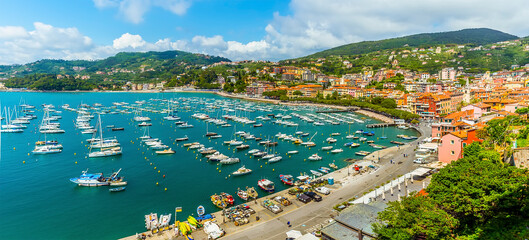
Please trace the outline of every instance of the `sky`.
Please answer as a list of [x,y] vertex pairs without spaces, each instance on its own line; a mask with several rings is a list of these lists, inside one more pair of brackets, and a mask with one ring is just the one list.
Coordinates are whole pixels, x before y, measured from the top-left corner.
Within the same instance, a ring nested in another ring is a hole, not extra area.
[[316,52],[345,44],[367,40],[377,40],[420,33],[450,31],[468,28],[486,27],[523,37],[529,35],[529,26],[527,18],[529,14],[529,0],[509,0],[505,1],[489,0],[347,0],[44,0],[6,0],[0,2],[0,64],[24,64],[42,59],[91,60],[105,58],[122,52],[179,50],[225,57],[235,61],[242,60],[279,60],[305,56]]

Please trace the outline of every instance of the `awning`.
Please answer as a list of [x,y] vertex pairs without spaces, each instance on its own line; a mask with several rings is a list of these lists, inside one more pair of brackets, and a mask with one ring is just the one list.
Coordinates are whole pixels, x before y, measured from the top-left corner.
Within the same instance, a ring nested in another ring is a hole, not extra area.
[[306,180],[310,178],[307,176],[298,176],[297,179],[301,181],[305,181]]
[[432,170],[432,169],[421,167],[414,170],[414,171],[410,173],[413,176],[422,176],[426,174],[430,171]]
[[296,230],[291,230],[287,232],[286,231],[287,238],[295,239],[302,236],[301,232]]

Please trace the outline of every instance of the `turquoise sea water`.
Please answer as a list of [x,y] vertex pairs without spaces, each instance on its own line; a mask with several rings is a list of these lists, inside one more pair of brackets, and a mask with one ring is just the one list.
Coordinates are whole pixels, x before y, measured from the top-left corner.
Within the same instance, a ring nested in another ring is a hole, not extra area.
[[[104,128],[105,137],[116,136],[123,149],[123,155],[109,158],[86,158],[88,151],[86,140],[92,136],[83,134],[73,126],[77,113],[60,109],[61,105],[68,104],[75,109],[82,103],[91,105],[97,103],[111,107],[113,102],[127,102],[132,104],[136,101],[154,99],[166,99],[199,98],[203,101],[223,100],[235,103],[238,107],[249,103],[251,108],[268,105],[224,98],[213,94],[183,93],[35,93],[0,92],[1,109],[20,104],[22,98],[25,103],[36,106],[35,113],[38,117],[30,123],[24,133],[1,133],[0,183],[0,239],[114,239],[145,231],[144,224],[144,215],[154,212],[159,214],[174,213],[174,208],[179,206],[184,210],[177,217],[183,221],[189,214],[196,214],[197,205],[204,205],[208,213],[219,210],[208,199],[214,193],[227,192],[235,196],[237,204],[243,201],[236,196],[237,189],[252,186],[258,189],[260,197],[267,195],[257,187],[257,180],[265,177],[276,182],[276,192],[286,188],[278,178],[278,174],[291,174],[295,176],[315,170],[334,161],[340,167],[346,166],[345,158],[361,158],[353,154],[361,150],[372,151],[377,150],[364,143],[359,147],[350,149],[342,146],[351,140],[345,138],[350,127],[351,133],[362,128],[377,133],[368,139],[385,146],[392,146],[391,140],[407,142],[396,138],[396,134],[416,135],[416,131],[393,128],[379,129],[366,129],[365,124],[379,122],[373,119],[365,119],[366,123],[314,126],[295,117],[288,120],[298,123],[299,127],[288,127],[274,124],[270,121],[263,122],[264,126],[260,128],[229,121],[239,131],[246,131],[264,139],[272,138],[278,132],[293,134],[296,130],[316,134],[312,141],[318,145],[310,149],[280,140],[275,150],[284,157],[280,162],[268,164],[263,160],[252,158],[246,155],[247,150],[233,152],[234,148],[221,143],[233,138],[234,127],[222,128],[210,123],[209,130],[222,134],[222,138],[210,140],[205,137],[206,122],[189,117],[194,113],[203,112],[213,117],[222,116],[221,108],[211,112],[205,112],[204,105],[194,105],[188,110],[179,109],[177,115],[196,127],[185,129],[177,128],[173,122],[164,120],[161,113],[143,112],[152,119],[151,136],[161,139],[174,150],[176,154],[158,156],[141,144],[138,138],[143,135],[143,129],[132,121],[134,114],[101,115],[103,126],[112,125],[126,130],[114,132]],[[47,155],[28,155],[34,147],[34,142],[44,138],[37,132],[42,116],[42,103],[55,105],[56,109],[62,111],[61,127],[67,133],[52,136],[65,146],[62,153]],[[68,180],[73,177],[78,177],[87,168],[92,172],[103,172],[107,177],[112,171],[122,168],[121,174],[129,183],[125,192],[110,193],[107,187],[92,188],[76,186]],[[201,142],[207,147],[213,147],[226,155],[240,158],[242,162],[234,165],[222,166],[209,162],[199,154],[185,148],[173,140],[186,135],[190,138],[189,142]],[[283,106],[273,106],[273,112],[231,112],[251,119],[271,113],[289,114],[294,111],[299,114],[316,113],[306,108],[299,110]],[[321,151],[321,147],[330,145],[323,141],[334,132],[339,132],[338,141],[333,146],[344,149],[343,153],[333,154]],[[253,174],[235,177],[228,176],[243,164],[253,170]],[[322,161],[311,162],[304,159],[316,152],[323,157]],[[264,149],[253,140],[248,140],[251,149],[257,148]],[[299,154],[290,157],[284,154],[291,150],[299,150]],[[388,139],[378,139],[384,132]],[[96,125],[97,116],[90,124]]]

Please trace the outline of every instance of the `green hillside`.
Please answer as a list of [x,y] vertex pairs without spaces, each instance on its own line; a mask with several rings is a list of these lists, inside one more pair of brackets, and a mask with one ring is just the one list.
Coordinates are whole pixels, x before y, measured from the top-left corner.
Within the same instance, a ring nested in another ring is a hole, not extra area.
[[427,47],[440,44],[469,44],[482,45],[497,42],[517,39],[519,37],[496,30],[485,28],[478,28],[476,29],[466,29],[457,31],[434,33],[425,33],[390,39],[375,41],[366,41],[355,43],[345,45],[326,50],[304,57],[305,58],[320,58],[332,55],[352,55],[363,54],[381,50],[405,47],[406,45],[412,47]]
[[[198,65],[208,65],[222,61],[230,61],[229,59],[221,57],[198,54],[180,51],[165,51],[163,52],[125,52],[119,53],[114,56],[105,59],[92,61],[80,60],[54,60],[50,59],[40,60],[35,62],[22,65],[0,65],[0,71],[7,76],[11,75],[20,76],[39,73],[48,74],[77,74],[82,73],[87,74],[99,71],[106,71],[117,68],[124,69],[136,72],[141,72],[141,69],[150,68],[157,70],[171,70],[179,66]],[[74,70],[74,67],[81,67],[86,69],[80,70]]]

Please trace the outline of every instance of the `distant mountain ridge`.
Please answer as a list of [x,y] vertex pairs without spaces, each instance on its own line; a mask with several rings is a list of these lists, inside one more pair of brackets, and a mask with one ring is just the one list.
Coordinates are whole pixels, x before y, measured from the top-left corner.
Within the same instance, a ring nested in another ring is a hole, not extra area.
[[301,58],[317,58],[326,57],[332,55],[352,55],[363,54],[386,49],[399,48],[406,46],[415,47],[420,47],[432,45],[447,44],[471,44],[482,45],[504,41],[518,39],[519,37],[496,30],[485,28],[475,28],[473,29],[465,29],[456,31],[433,33],[424,33],[376,41],[366,41],[348,44],[315,53]]
[[40,73],[51,74],[76,74],[80,72],[89,73],[100,71],[107,71],[114,68],[120,68],[135,71],[141,71],[142,68],[153,68],[157,70],[175,68],[176,65],[208,65],[223,61],[231,62],[231,60],[226,58],[186,52],[182,51],[172,50],[171,51],[155,52],[156,51],[144,52],[121,52],[113,56],[103,59],[90,61],[88,60],[61,60],[45,59],[21,65],[0,65],[0,72],[22,76],[28,74]]

